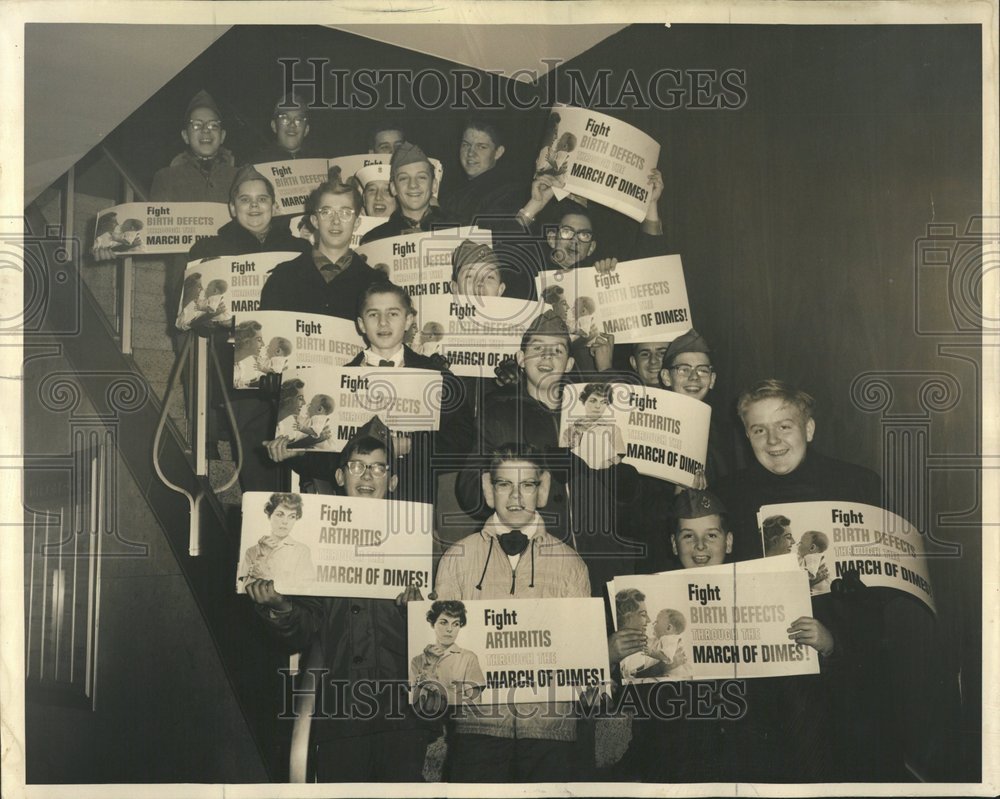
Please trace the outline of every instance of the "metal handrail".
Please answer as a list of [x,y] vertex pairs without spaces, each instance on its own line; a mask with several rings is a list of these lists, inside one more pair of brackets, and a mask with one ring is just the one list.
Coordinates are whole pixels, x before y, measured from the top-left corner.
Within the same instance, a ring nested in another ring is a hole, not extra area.
[[114,167],[125,181],[131,189],[136,199],[142,202],[147,201],[148,197],[147,193],[130,172],[105,144],[101,144],[100,149],[103,154]]

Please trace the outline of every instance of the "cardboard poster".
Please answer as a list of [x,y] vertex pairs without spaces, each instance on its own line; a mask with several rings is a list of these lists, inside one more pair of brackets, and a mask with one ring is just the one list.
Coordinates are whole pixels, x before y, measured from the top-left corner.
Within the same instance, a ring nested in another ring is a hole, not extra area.
[[233,386],[238,389],[256,387],[263,375],[273,373],[282,374],[285,381],[298,377],[302,371],[318,365],[340,366],[354,358],[364,347],[363,339],[358,335],[355,321],[330,316],[303,314],[285,311],[257,311],[237,316],[235,333],[236,353],[234,364]]
[[460,376],[483,378],[494,378],[497,364],[518,352],[524,332],[541,312],[541,305],[534,301],[501,297],[469,297],[448,294],[423,296],[417,299],[417,331],[411,347],[426,356],[438,353],[445,357],[453,373]]
[[560,444],[571,449],[594,469],[606,468],[620,459],[632,465],[642,474],[693,488],[697,473],[705,466],[712,409],[708,404],[676,392],[633,384],[593,382],[568,384],[564,387],[560,431]]
[[600,273],[593,267],[573,269],[567,273],[562,271],[543,271],[535,278],[538,295],[565,320],[573,335],[587,337],[600,333],[614,335],[616,344],[629,344],[650,341],[671,341],[693,327],[681,260],[679,254],[621,262],[610,272]]
[[261,292],[269,271],[279,264],[299,257],[297,252],[283,251],[208,258],[189,262],[186,268],[176,324],[178,329],[186,330],[195,325],[212,324],[229,328],[235,315],[258,312]]
[[389,164],[392,155],[381,153],[364,153],[359,154],[340,156],[328,159],[327,164],[328,173],[336,169],[340,169],[340,180],[346,184],[362,167],[378,164]]
[[450,615],[444,612],[436,617],[443,622],[430,624],[427,611],[444,603],[410,602],[407,612],[410,669],[411,701],[418,702],[422,693],[433,692],[447,697],[449,704],[511,704],[576,700],[589,687],[608,691],[610,676],[603,601],[598,598],[547,598],[543,599],[467,600],[448,605],[452,611],[465,613],[466,624],[458,629],[446,623]]
[[274,580],[276,592],[286,595],[324,596],[395,599],[408,585],[430,586],[432,549],[432,506],[427,504],[330,495],[258,492],[248,492],[243,495],[243,519],[236,590],[244,593],[246,580],[256,578]]
[[275,188],[276,202],[275,215],[303,214],[306,199],[313,190],[327,179],[327,160],[318,159],[295,159],[257,164],[256,169],[269,180]]
[[765,557],[793,554],[800,567],[807,575],[812,594],[829,593],[832,582],[854,568],[865,585],[894,588],[915,596],[936,613],[935,599],[926,561],[923,535],[905,519],[884,509],[860,503],[838,502],[806,502],[763,506],[757,516]]
[[385,272],[393,282],[407,289],[412,298],[428,295],[449,294],[452,271],[452,253],[463,241],[468,240],[492,246],[492,235],[489,231],[471,227],[457,227],[388,238],[358,246],[357,252],[366,258],[369,265]]
[[649,197],[648,175],[657,166],[660,150],[660,144],[637,128],[611,116],[594,111],[568,106],[554,106],[550,114],[545,139],[536,159],[535,175],[553,175],[557,180],[556,196],[559,200],[571,192],[611,208],[639,222],[645,218]]
[[771,677],[819,673],[819,655],[814,648],[791,640],[786,628],[799,617],[812,616],[808,584],[803,574],[787,562],[775,565],[776,571],[763,571],[760,567],[743,568],[741,563],[644,575],[617,577],[609,585],[616,629],[628,628],[645,631],[650,644],[646,651],[634,653],[620,662],[623,682]]
[[135,202],[117,205],[102,211],[96,221],[94,248],[109,248],[118,257],[147,254],[187,253],[196,241],[216,235],[219,228],[231,220],[228,205],[224,203],[200,202]]
[[402,368],[341,367],[318,365],[306,370],[299,370],[295,376],[304,384],[298,388],[303,401],[298,402],[299,410],[295,413],[292,396],[285,416],[280,412],[275,436],[287,435],[291,438],[290,447],[307,451],[340,452],[361,426],[377,415],[388,428],[401,432],[433,431],[439,429],[442,385],[442,373],[433,370]]

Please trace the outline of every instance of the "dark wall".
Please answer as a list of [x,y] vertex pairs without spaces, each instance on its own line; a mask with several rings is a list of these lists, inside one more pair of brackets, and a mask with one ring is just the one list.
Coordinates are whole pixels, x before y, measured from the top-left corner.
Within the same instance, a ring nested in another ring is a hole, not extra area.
[[[717,413],[731,413],[737,392],[764,377],[786,378],[818,398],[816,446],[828,454],[872,467],[886,478],[889,505],[928,533],[940,619],[932,645],[897,675],[921,710],[909,719],[916,728],[938,731],[950,718],[945,694],[956,695],[956,674],[963,673],[967,767],[978,770],[982,537],[977,468],[962,468],[963,455],[978,459],[980,342],[977,249],[961,236],[982,207],[980,28],[971,27],[642,26],[628,27],[563,67],[561,88],[570,92],[567,68],[593,78],[610,66],[608,97],[615,98],[630,70],[642,87],[659,68],[745,70],[746,103],[737,110],[609,110],[659,140],[666,188],[661,207],[675,251],[682,255],[695,326],[713,343],[719,375],[713,403]],[[925,738],[911,744],[916,764],[942,766],[944,759]],[[924,246],[930,234],[942,255],[933,266]]]

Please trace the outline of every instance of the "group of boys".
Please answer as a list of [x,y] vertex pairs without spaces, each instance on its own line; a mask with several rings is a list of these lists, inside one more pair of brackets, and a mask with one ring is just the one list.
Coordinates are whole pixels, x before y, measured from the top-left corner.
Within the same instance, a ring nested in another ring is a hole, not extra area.
[[[748,467],[736,472],[733,439],[713,425],[706,468],[692,491],[639,475],[618,457],[603,460],[560,446],[559,425],[564,383],[628,380],[705,400],[717,380],[707,340],[693,330],[671,341],[636,344],[627,355],[630,370],[615,369],[611,336],[573,333],[555,306],[530,325],[515,359],[493,379],[458,385],[454,406],[443,410],[440,434],[393,435],[376,419],[359,431],[340,455],[305,454],[266,426],[268,407],[254,397],[237,414],[247,459],[241,478],[245,490],[274,490],[277,465],[288,460],[300,472],[302,491],[436,502],[435,457],[444,452],[464,458],[456,483],[459,504],[482,528],[454,543],[441,557],[433,586],[438,599],[449,600],[602,596],[604,581],[620,574],[705,566],[763,556],[755,514],[763,504],[815,500],[880,503],[880,485],[874,472],[821,455],[810,447],[816,428],[811,397],[778,380],[766,380],[739,396],[738,413],[754,456]],[[497,127],[477,119],[466,124],[458,151],[465,181],[436,203],[436,176],[430,159],[396,127],[376,130],[369,149],[391,155],[389,166],[327,182],[312,192],[305,207],[311,242],[293,237],[275,213],[275,187],[251,166],[229,172],[221,147],[225,134],[216,104],[203,92],[191,102],[182,136],[190,152],[154,179],[154,194],[169,190],[175,200],[208,198],[222,180],[233,221],[191,251],[193,257],[291,249],[301,255],[274,268],[262,290],[260,309],[332,315],[355,321],[367,344],[354,365],[435,369],[454,381],[441,359],[419,355],[404,343],[416,316],[408,294],[350,248],[361,214],[386,218],[364,241],[490,218],[496,247],[464,243],[455,249],[451,290],[458,295],[534,297],[534,274],[544,269],[616,268],[616,259],[598,249],[592,210],[579,198],[552,204],[555,175],[538,174],[525,192],[496,169],[506,147]],[[824,663],[821,677],[757,681],[746,717],[691,724],[651,720],[635,726],[631,746],[615,776],[656,781],[832,778],[850,776],[849,758],[835,737],[853,735],[867,745],[878,731],[867,719],[838,724],[833,715],[832,692],[863,677],[853,648],[863,637],[856,589],[816,598],[815,616],[797,618],[788,628],[789,639],[815,648]],[[333,720],[317,714],[311,751],[321,781],[420,780],[435,725],[417,716],[406,701],[406,604],[420,595],[410,588],[395,601],[280,596],[268,580],[250,580],[245,588],[264,622],[293,651],[307,652],[306,665],[352,689],[368,680],[375,688],[375,716],[357,719],[350,701]],[[448,724],[446,778],[457,782],[572,781],[595,775],[576,742],[580,725],[569,705],[519,712],[503,707],[489,717],[456,707]],[[280,101],[271,124],[276,142],[258,157],[277,161],[307,154],[308,109],[294,97]],[[647,214],[625,259],[666,252],[657,206],[664,183],[654,169]],[[607,639],[612,667],[652,646],[642,628],[624,626]],[[898,753],[885,751],[869,780],[897,775]],[[199,183],[206,191],[196,198],[180,194]],[[815,765],[834,756],[842,769]],[[729,689],[712,685],[716,702]]]

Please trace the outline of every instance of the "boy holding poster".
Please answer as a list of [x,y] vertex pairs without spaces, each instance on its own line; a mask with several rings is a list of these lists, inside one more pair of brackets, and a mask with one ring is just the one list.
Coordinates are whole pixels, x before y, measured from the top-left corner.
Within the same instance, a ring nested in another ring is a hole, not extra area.
[[[533,447],[512,444],[493,451],[489,470],[480,477],[483,496],[494,512],[480,532],[470,535],[448,549],[440,562],[434,586],[439,599],[485,599],[565,597],[590,597],[590,585],[586,565],[572,549],[549,534],[536,508],[545,502],[552,480]],[[449,738],[448,775],[452,782],[566,782],[579,774],[575,758],[577,724],[569,702],[534,705],[519,705],[517,714],[507,705],[496,706],[490,713],[465,710],[456,715],[454,736]]]
[[457,380],[447,369],[447,362],[439,355],[429,357],[419,354],[404,343],[407,331],[416,319],[416,311],[406,290],[386,280],[371,284],[359,298],[357,324],[368,345],[347,366],[385,367],[427,369],[443,373],[441,424],[437,433],[400,434],[395,441],[397,456],[408,455],[407,460],[401,464],[400,497],[407,501],[431,502],[434,491],[434,471],[431,457],[434,452],[463,452],[471,436],[471,411],[465,401],[463,390]]
[[[634,720],[632,742],[621,766],[624,775],[652,782],[698,782],[706,780],[701,758],[713,756],[713,781],[812,781],[824,778],[831,759],[830,699],[825,675],[751,679],[743,684],[719,680],[697,681],[680,711],[665,718],[655,710],[668,706],[664,693],[674,696],[659,683],[641,687],[642,705],[650,709],[650,716]],[[683,570],[722,565],[732,550],[733,538],[726,516],[726,508],[717,497],[706,491],[685,490],[675,498],[676,526],[669,537],[672,550]],[[644,630],[625,627],[619,618],[619,630],[609,637],[610,660],[623,666],[631,659],[655,660],[656,641],[650,641]],[[823,658],[833,657],[836,647],[830,629],[814,617],[798,617],[788,625],[788,640],[814,648]],[[654,636],[665,635],[665,628],[653,625]],[[664,742],[670,740],[669,757],[665,757]],[[823,660],[824,672],[833,661]],[[782,753],[776,762],[772,752]]]
[[[420,782],[431,728],[410,710],[405,691],[407,672],[407,637],[405,617],[393,599],[286,597],[276,592],[272,580],[248,580],[246,590],[271,633],[292,652],[308,650],[303,667],[305,678],[298,695],[314,691],[318,700],[311,737],[308,733],[309,712],[300,710],[294,735],[311,738],[310,748],[318,782],[355,782],[378,781]],[[382,500],[396,488],[397,478],[391,471],[388,431],[376,416],[355,435],[343,452],[334,479],[347,496]],[[337,692],[337,699],[330,702],[331,711],[323,706],[324,689]]]

